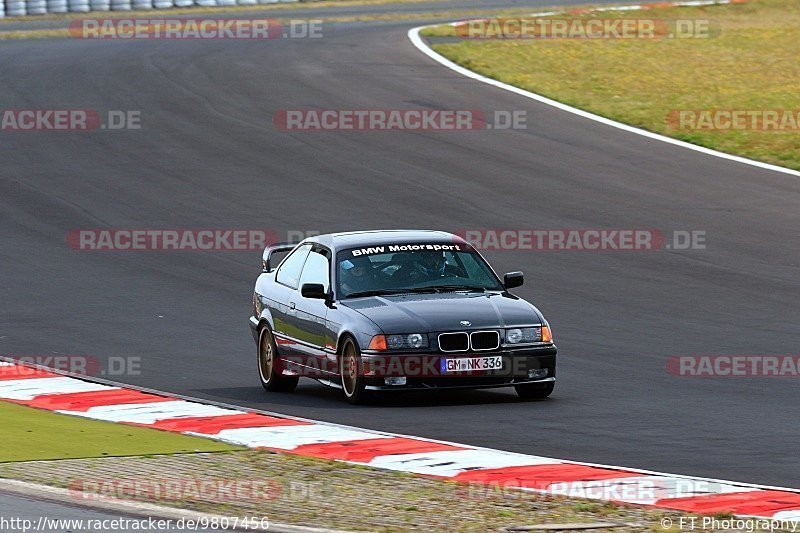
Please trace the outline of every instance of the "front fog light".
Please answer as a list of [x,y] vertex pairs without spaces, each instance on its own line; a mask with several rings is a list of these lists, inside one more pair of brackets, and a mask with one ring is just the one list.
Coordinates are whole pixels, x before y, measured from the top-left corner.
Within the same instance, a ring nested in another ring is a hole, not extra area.
[[530,369],[528,372],[528,379],[541,379],[547,377],[549,373],[549,369],[547,367],[542,369]]
[[407,377],[386,377],[385,380],[385,384],[388,385],[392,385],[401,386],[406,385],[407,381]]

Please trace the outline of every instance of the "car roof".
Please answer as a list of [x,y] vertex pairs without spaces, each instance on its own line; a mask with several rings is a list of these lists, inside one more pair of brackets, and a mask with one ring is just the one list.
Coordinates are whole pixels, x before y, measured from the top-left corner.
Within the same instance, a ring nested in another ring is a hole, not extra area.
[[429,243],[467,243],[461,237],[447,232],[434,230],[367,230],[363,231],[342,232],[318,235],[308,238],[305,242],[316,242],[333,249],[342,249],[365,246],[370,246],[384,244],[397,244],[421,242]]

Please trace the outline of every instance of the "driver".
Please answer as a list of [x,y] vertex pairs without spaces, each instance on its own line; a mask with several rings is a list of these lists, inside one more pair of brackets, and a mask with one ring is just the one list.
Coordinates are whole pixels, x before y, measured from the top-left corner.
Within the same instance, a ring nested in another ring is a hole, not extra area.
[[433,280],[445,276],[446,261],[443,252],[427,252],[421,254],[420,258],[414,261],[412,277],[418,280]]
[[368,257],[359,256],[344,260],[340,264],[340,271],[341,287],[346,295],[354,292],[358,292],[374,288],[372,273],[372,264]]

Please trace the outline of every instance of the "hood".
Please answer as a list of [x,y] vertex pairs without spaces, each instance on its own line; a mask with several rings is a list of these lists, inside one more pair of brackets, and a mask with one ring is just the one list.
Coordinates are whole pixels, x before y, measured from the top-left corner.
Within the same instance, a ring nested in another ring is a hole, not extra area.
[[[370,297],[342,301],[341,304],[355,310],[371,320],[386,333],[434,332],[499,328],[542,324],[536,309],[529,303],[513,296],[495,293],[443,293],[441,294],[425,294]],[[466,326],[459,324],[463,320],[470,321],[470,325]]]

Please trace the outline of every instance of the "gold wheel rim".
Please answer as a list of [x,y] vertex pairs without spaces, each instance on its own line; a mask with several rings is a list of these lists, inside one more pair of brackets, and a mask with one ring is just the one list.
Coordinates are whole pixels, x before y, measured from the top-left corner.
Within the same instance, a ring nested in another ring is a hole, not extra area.
[[354,345],[350,341],[344,347],[342,359],[342,382],[345,393],[348,396],[352,396],[355,392],[358,377],[357,366],[357,359]]
[[270,335],[268,331],[264,330],[261,336],[261,340],[259,363],[262,380],[266,383],[272,378],[273,360],[274,353]]

